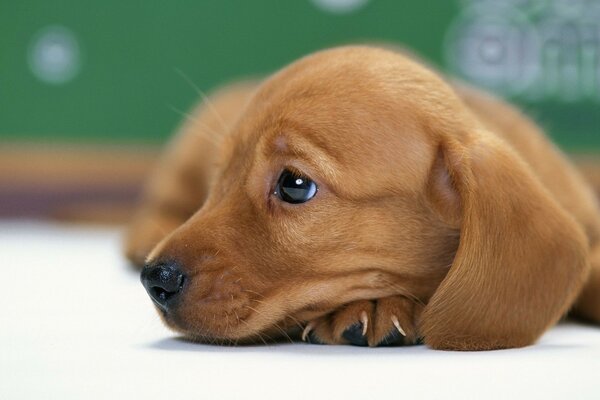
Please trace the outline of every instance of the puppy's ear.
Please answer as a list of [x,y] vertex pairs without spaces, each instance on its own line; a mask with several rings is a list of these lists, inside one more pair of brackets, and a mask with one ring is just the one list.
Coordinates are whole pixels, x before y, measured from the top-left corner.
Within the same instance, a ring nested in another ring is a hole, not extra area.
[[566,312],[585,278],[588,269],[587,240],[581,229],[570,215],[554,200],[528,166],[507,144],[490,134],[483,132],[472,136],[465,144],[448,138],[440,146],[438,159],[433,166],[430,179],[429,196],[434,208],[446,222],[460,228],[460,243],[453,263],[447,275],[426,306],[421,321],[421,332],[428,346],[438,349],[478,350],[519,347],[531,344]]

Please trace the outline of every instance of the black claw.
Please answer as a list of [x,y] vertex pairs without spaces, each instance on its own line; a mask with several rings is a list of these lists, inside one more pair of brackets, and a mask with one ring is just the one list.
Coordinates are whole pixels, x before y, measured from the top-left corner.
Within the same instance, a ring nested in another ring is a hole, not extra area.
[[404,346],[405,344],[405,338],[398,330],[394,328],[393,330],[389,332],[387,336],[383,338],[381,342],[377,345],[380,346]]
[[323,345],[324,343],[318,339],[317,335],[313,332],[315,331],[312,331],[308,333],[307,338],[307,342],[311,344]]
[[343,338],[350,342],[350,344],[357,346],[368,346],[368,344],[366,336],[363,336],[363,326],[362,322],[358,322],[348,327],[342,334]]

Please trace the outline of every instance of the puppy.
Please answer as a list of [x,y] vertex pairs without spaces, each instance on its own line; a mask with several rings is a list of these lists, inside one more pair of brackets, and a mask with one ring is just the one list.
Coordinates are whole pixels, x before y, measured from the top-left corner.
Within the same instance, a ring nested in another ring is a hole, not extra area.
[[528,346],[569,311],[592,322],[600,323],[600,214],[596,198],[575,169],[531,121],[509,105],[476,89],[446,82],[433,71],[401,53],[385,49],[358,46],[336,48],[306,56],[261,82],[241,82],[216,93],[190,116],[149,182],[145,197],[126,238],[126,253],[132,262],[142,268],[142,281],[167,326],[190,337],[202,341],[249,342],[301,334],[304,339],[326,344],[383,345],[409,345],[422,341],[433,349],[484,350]]

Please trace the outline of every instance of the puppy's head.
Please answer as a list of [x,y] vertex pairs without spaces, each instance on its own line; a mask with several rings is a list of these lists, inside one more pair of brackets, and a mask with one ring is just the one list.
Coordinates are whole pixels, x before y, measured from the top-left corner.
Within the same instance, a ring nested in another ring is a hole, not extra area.
[[168,325],[187,334],[226,339],[250,339],[259,333],[312,318],[353,300],[375,298],[401,293],[426,301],[447,271],[457,246],[457,232],[433,212],[426,195],[430,171],[438,150],[422,122],[423,113],[437,107],[444,112],[450,93],[433,74],[398,55],[384,50],[356,47],[328,50],[303,59],[276,74],[262,85],[232,131],[223,141],[207,201],[196,214],[161,243],[150,255],[150,265],[165,265],[182,276],[173,278],[183,288],[163,314]]
[[460,196],[462,184],[454,170],[463,153],[459,150],[471,140],[478,125],[449,87],[430,71],[397,53],[366,47],[345,47],[317,53],[294,63],[263,83],[219,149],[219,162],[214,168],[208,199],[198,212],[157,246],[148,258],[151,266],[168,266],[165,273],[177,288],[177,296],[161,309],[166,324],[192,337],[222,340],[255,340],[261,334],[271,335],[329,312],[347,302],[401,294],[426,304],[447,274],[459,246],[460,229],[468,199]]

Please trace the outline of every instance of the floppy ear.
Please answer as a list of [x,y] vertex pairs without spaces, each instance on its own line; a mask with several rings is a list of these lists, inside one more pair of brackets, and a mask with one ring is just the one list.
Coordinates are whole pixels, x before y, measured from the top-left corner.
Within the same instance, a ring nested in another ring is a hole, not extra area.
[[[460,227],[460,243],[453,263],[447,275],[426,306],[421,321],[421,332],[427,345],[435,349],[480,350],[519,347],[531,344],[564,314],[573,301],[585,278],[588,268],[587,239],[574,219],[557,203],[528,166],[507,144],[489,133],[484,132],[473,135],[466,144],[450,139],[443,142],[430,179],[429,195],[435,208],[444,218]],[[455,204],[444,205],[444,200]]]

